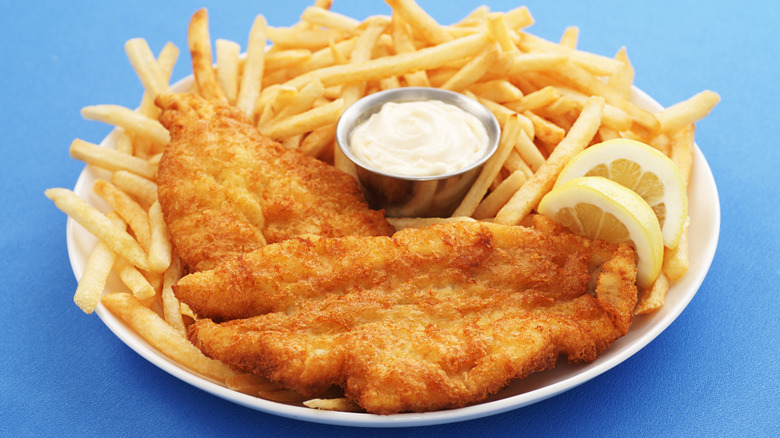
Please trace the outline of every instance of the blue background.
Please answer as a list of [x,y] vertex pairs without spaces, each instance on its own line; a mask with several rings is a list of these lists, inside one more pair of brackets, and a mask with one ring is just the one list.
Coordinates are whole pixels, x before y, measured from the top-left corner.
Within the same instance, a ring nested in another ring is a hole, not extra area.
[[[556,41],[567,26],[578,25],[581,49],[611,56],[624,44],[636,69],[635,84],[666,106],[709,88],[722,95],[721,103],[697,128],[697,141],[712,169],[719,189],[722,211],[721,239],[710,272],[688,308],[664,333],[624,363],[579,387],[545,401],[507,413],[455,424],[395,430],[349,428],[306,423],[257,412],[222,400],[182,382],[153,366],[119,341],[95,315],[86,316],[71,302],[76,283],[69,264],[65,240],[65,218],[42,193],[47,187],[72,187],[84,165],[68,157],[68,146],[75,137],[98,143],[111,128],[81,119],[79,111],[85,104],[112,103],[135,107],[143,91],[124,54],[123,45],[128,38],[145,37],[155,51],[170,40],[183,50],[173,80],[189,74],[186,33],[188,19],[199,6],[209,7],[211,36],[244,42],[254,16],[262,12],[271,25],[284,26],[294,23],[309,1],[136,1],[124,2],[5,2],[1,15],[0,122],[2,210],[0,222],[0,436],[110,435],[229,436],[315,435],[320,436],[446,436],[626,436],[778,436],[780,432],[780,347],[778,207],[778,87],[780,9],[777,2],[673,1],[639,2],[611,1],[527,1],[536,22],[530,31]],[[421,5],[443,25],[456,21],[481,3],[419,0]],[[358,18],[390,11],[384,2],[335,0],[333,9]],[[493,10],[506,11],[521,4],[507,1],[486,1]]]

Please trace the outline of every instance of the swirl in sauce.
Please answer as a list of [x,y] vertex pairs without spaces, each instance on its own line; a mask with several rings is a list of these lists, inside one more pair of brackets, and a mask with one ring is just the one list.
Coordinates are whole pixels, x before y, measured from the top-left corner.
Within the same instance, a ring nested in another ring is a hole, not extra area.
[[478,118],[453,105],[436,100],[411,102],[389,102],[384,104],[380,110],[354,129],[350,139],[350,146],[354,155],[370,167],[383,172],[401,176],[434,176],[452,173],[467,168],[484,156],[489,142],[487,130]]

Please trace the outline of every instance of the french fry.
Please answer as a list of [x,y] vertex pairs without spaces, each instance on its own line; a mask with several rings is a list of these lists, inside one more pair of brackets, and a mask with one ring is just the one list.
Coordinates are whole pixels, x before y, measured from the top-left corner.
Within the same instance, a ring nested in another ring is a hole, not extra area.
[[[416,49],[410,27],[397,12],[394,12],[391,19],[392,29],[392,35],[395,53],[398,54],[415,52]],[[404,74],[403,77],[407,85],[411,87],[417,86],[422,87],[429,87],[430,83],[425,70],[420,70]]]
[[278,50],[280,51],[266,53],[265,58],[265,67],[264,71],[272,71],[280,69],[285,69],[307,61],[312,58],[312,54],[310,50],[304,49],[288,49],[286,50]]
[[233,41],[218,38],[215,42],[217,65],[217,82],[225,95],[227,101],[231,104],[235,104],[238,95],[239,83],[239,65],[240,45]]
[[[527,163],[533,172],[535,172],[546,162],[544,157],[530,138],[523,132],[517,136],[515,143],[515,149],[518,153],[525,163]],[[534,129],[538,136],[539,135],[536,122],[534,122]],[[562,140],[563,137],[554,142],[557,144]],[[547,137],[544,134],[542,138]]]
[[155,312],[143,306],[140,301],[131,294],[123,293],[112,293],[103,296],[102,301],[103,305],[122,320],[144,339],[161,352],[183,366],[212,379],[222,382],[236,373],[219,361],[208,358],[182,335],[168,324]]
[[506,24],[509,29],[516,30],[530,26],[534,24],[534,20],[529,10],[525,5],[506,12],[505,17]]
[[143,177],[131,172],[124,170],[116,170],[112,176],[112,183],[124,192],[134,197],[146,208],[157,200],[157,184]]
[[620,61],[623,63],[623,67],[618,70],[619,71],[608,78],[608,85],[618,92],[626,99],[630,99],[631,90],[635,74],[633,67],[628,57],[626,48],[622,46],[615,56],[615,59]]
[[168,231],[159,202],[154,202],[150,208],[148,214],[148,219],[151,231],[151,237],[150,246],[148,252],[149,270],[156,273],[161,273],[166,271],[170,265],[172,254],[172,245]]
[[359,20],[316,6],[311,6],[304,9],[301,16],[301,20],[313,25],[340,30],[352,34],[356,33],[358,28],[361,24]]
[[323,410],[345,412],[363,412],[362,408],[354,402],[346,398],[321,399],[319,398],[307,400],[302,403],[309,408]]
[[337,124],[331,124],[329,125],[323,126],[314,130],[304,137],[299,148],[303,154],[317,157],[321,155],[326,148],[332,147],[335,140],[336,128]]
[[451,41],[450,35],[429,15],[413,0],[386,0],[395,13],[402,17],[405,22],[409,23],[414,31],[421,39],[425,40],[431,44],[436,45]]
[[472,215],[475,219],[485,219],[494,217],[497,213],[526,180],[525,174],[519,170],[515,170],[510,176],[505,179],[492,191],[479,204]]
[[675,283],[683,277],[690,267],[689,248],[689,222],[687,222],[677,247],[673,249],[665,248],[662,271],[667,277],[671,283]]
[[560,91],[556,88],[552,86],[547,86],[545,87],[525,95],[518,101],[505,103],[508,108],[518,112],[529,111],[533,111],[547,106],[554,102],[561,97]]
[[[87,314],[91,314],[95,309],[105,288],[106,282],[116,259],[116,254],[103,240],[98,240],[88,259],[74,295],[74,303]],[[119,229],[125,225],[121,218],[114,212],[110,212],[106,215],[112,223]]]
[[72,218],[94,236],[103,241],[115,252],[128,260],[141,269],[148,270],[148,263],[146,255],[139,243],[125,231],[117,229],[108,217],[90,205],[70,190],[61,188],[52,188],[45,191],[45,195],[54,202],[58,208]]
[[576,49],[577,47],[579,35],[579,28],[576,26],[570,26],[565,29],[562,35],[560,40],[559,45],[571,49]]
[[276,46],[280,48],[293,48],[315,50],[321,49],[328,46],[330,40],[339,42],[347,37],[347,33],[337,29],[307,28],[303,29],[297,28],[267,27],[267,38]]
[[192,17],[188,29],[188,44],[192,59],[192,67],[199,94],[204,97],[223,101],[227,101],[225,95],[217,82],[216,75],[213,68],[213,61],[208,23],[208,14],[206,9],[202,8],[195,12]]
[[126,41],[125,50],[129,60],[137,75],[141,81],[146,91],[152,99],[162,93],[170,93],[171,91],[167,81],[146,41],[140,37]]
[[124,170],[146,178],[153,179],[156,175],[157,167],[145,160],[107,148],[102,147],[76,138],[72,143],[69,152],[71,157],[89,164],[111,171],[117,171]]
[[452,215],[453,216],[470,216],[474,211],[485,195],[490,185],[500,171],[507,157],[512,150],[521,132],[520,125],[516,114],[507,121],[502,133],[497,150],[483,166],[478,177]]
[[525,161],[520,157],[519,153],[514,149],[509,155],[505,163],[504,164],[504,168],[508,170],[511,174],[512,173],[519,171],[528,179],[533,177],[534,173]]
[[170,141],[170,136],[167,130],[161,123],[128,108],[118,105],[94,105],[84,107],[81,112],[82,115],[85,119],[98,121],[124,128],[126,131],[130,131],[151,142],[156,146],[163,147]]
[[604,104],[604,99],[600,97],[590,97],[577,120],[564,138],[530,180],[523,184],[520,188],[496,215],[496,222],[502,224],[517,224],[536,207],[541,199],[552,187],[558,175],[567,161],[572,157],[586,148],[596,133],[601,122]]
[[502,79],[476,83],[468,86],[467,90],[478,96],[500,103],[519,100],[523,98],[523,93],[517,87],[507,80]]
[[128,195],[120,190],[115,186],[107,181],[102,179],[97,179],[93,184],[93,191],[107,202],[114,210],[129,226],[141,246],[144,250],[148,251],[151,245],[152,239],[152,234],[148,217],[146,211],[134,200]]
[[651,313],[657,310],[663,306],[670,284],[669,280],[664,273],[660,273],[656,279],[649,288],[640,288],[637,305],[634,309],[634,315],[639,315]]
[[320,80],[315,79],[303,86],[292,101],[275,114],[274,119],[283,119],[303,112],[313,107],[315,102],[324,95],[325,89]]
[[[179,54],[179,49],[174,44],[169,42],[162,49],[157,59],[158,68],[165,84],[169,84],[173,69],[177,61]],[[148,117],[156,119],[160,110],[154,105],[154,97],[150,92],[145,92],[139,105],[138,112]],[[163,89],[167,90],[164,86]]]
[[113,269],[117,274],[122,282],[138,300],[143,301],[148,300],[155,296],[155,290],[146,277],[134,266],[122,257],[117,257],[114,263]]
[[344,99],[339,99],[330,103],[309,110],[303,113],[295,115],[276,123],[261,131],[265,136],[278,139],[284,138],[306,133],[314,130],[320,127],[336,123],[344,109]]
[[249,38],[247,49],[247,54],[241,79],[239,91],[235,105],[249,117],[254,117],[257,110],[255,104],[260,95],[265,62],[266,42],[266,32],[267,24],[264,16],[258,15],[255,19],[251,28]]
[[490,42],[485,34],[478,34],[454,40],[437,46],[424,48],[414,52],[399,54],[358,63],[343,65],[334,65],[309,72],[288,81],[288,85],[297,86],[315,78],[319,78],[325,87],[354,82],[373,80],[388,76],[398,76],[415,71],[433,69],[455,60],[472,56],[481,51]]
[[512,40],[505,18],[505,14],[501,13],[493,13],[487,15],[487,26],[488,32],[495,41],[499,43],[502,52],[519,53],[519,49]]
[[660,123],[660,128],[661,132],[669,132],[680,129],[701,119],[707,115],[720,100],[720,96],[716,93],[709,90],[705,90],[684,101],[678,103],[662,110],[656,115]]
[[670,149],[670,157],[673,161],[678,169],[687,188],[689,183],[693,165],[695,148],[694,143],[695,124],[691,124],[678,130],[672,135]]
[[478,81],[498,59],[500,47],[496,45],[492,45],[484,52],[476,56],[439,88],[454,91],[459,91]]
[[163,316],[166,322],[173,328],[182,335],[186,337],[186,329],[182,315],[181,304],[174,294],[171,286],[182,277],[183,273],[181,262],[178,256],[174,255],[170,264],[163,277],[163,285],[161,293],[163,308]]

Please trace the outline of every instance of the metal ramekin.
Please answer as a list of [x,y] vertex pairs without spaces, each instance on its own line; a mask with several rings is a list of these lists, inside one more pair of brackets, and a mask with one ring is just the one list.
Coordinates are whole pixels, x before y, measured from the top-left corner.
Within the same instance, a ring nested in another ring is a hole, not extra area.
[[[372,94],[363,98],[346,109],[338,122],[336,134],[337,144],[344,155],[356,165],[358,176],[365,195],[372,208],[385,209],[388,216],[395,217],[440,217],[449,216],[459,204],[477,176],[481,167],[496,151],[500,135],[500,126],[494,115],[485,107],[473,99],[458,93],[435,88],[415,87],[407,87],[388,90]],[[372,167],[359,159],[352,153],[349,143],[353,129],[381,109],[382,105],[387,102],[407,102],[437,100],[456,106],[477,117],[483,124],[487,131],[489,144],[484,155],[467,168],[445,174],[433,176],[412,176],[392,174]]]

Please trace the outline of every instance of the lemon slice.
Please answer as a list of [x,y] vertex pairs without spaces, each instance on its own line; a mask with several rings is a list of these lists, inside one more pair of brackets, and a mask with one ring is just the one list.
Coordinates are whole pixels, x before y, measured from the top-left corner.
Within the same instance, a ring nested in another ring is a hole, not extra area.
[[677,248],[688,215],[688,205],[686,187],[679,171],[672,160],[659,151],[643,143],[627,139],[613,139],[590,147],[573,158],[558,177],[557,184],[561,184],[574,178],[585,176],[601,176],[614,181],[632,190],[641,196],[652,208],[661,226],[665,246],[669,248]]
[[657,277],[662,267],[664,249],[662,233],[654,212],[639,195],[617,183],[602,177],[580,177],[558,185],[543,197],[537,209],[538,212],[553,219],[577,234],[594,239],[600,239],[612,243],[629,243],[634,247],[637,257],[637,284],[641,287],[649,287]]

